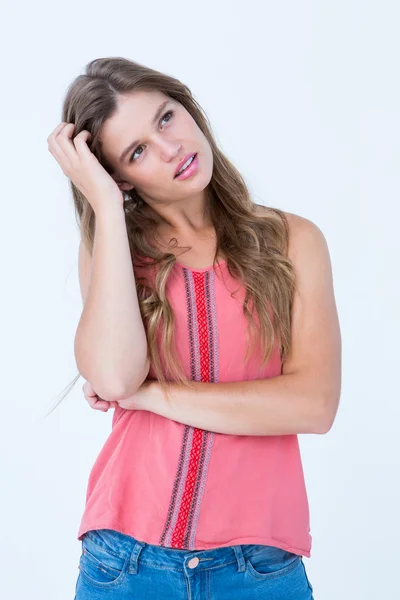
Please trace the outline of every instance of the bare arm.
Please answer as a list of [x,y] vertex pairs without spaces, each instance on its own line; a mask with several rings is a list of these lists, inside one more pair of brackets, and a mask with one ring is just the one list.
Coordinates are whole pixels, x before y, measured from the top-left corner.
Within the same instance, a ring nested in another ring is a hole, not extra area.
[[334,295],[331,262],[325,238],[319,228],[310,221],[289,213],[291,224],[291,240],[289,253],[294,262],[297,276],[297,285],[292,314],[292,349],[290,355],[283,364],[282,374],[272,378],[239,382],[213,383],[193,382],[194,392],[176,383],[169,383],[170,397],[165,396],[158,382],[149,382],[131,400],[121,404],[125,408],[136,408],[153,412],[178,422],[214,432],[241,435],[278,435],[308,433],[326,434],[333,424],[339,404],[341,385],[341,335]]
[[96,214],[96,226],[92,257],[82,241],[79,248],[79,276],[84,307],[76,332],[74,348],[78,369],[82,376],[90,382],[97,394],[110,402],[134,393],[147,377],[149,367],[147,356],[147,341],[144,327],[139,308],[123,207],[111,206]]
[[178,383],[169,383],[169,398],[166,397],[157,381],[146,382],[141,390],[129,400],[119,404],[124,408],[146,410],[187,425],[213,432],[234,435],[268,436],[313,433],[325,433],[327,418],[324,412],[323,399],[317,386],[313,386],[309,379],[299,374],[287,374],[266,379],[221,383],[193,382],[194,390],[186,390]]

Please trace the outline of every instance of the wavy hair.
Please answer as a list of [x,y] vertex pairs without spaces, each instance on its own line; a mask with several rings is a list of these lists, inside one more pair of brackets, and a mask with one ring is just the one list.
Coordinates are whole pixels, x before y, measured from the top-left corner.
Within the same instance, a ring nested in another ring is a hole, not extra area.
[[[93,60],[86,65],[84,74],[77,76],[68,89],[62,106],[62,121],[75,124],[74,136],[84,129],[92,133],[87,145],[111,176],[114,170],[103,155],[99,138],[103,123],[117,111],[119,96],[140,90],[158,91],[180,103],[190,114],[207,139],[213,153],[213,170],[211,179],[206,189],[207,207],[216,235],[216,249],[213,266],[221,253],[225,258],[230,274],[245,285],[246,290],[243,311],[254,337],[252,347],[247,346],[245,361],[247,361],[257,339],[261,339],[262,357],[264,364],[270,359],[275,343],[279,344],[282,362],[289,355],[291,343],[291,314],[295,283],[294,267],[288,256],[289,224],[283,211],[255,204],[251,198],[244,179],[216,143],[208,117],[193,96],[189,88],[174,77],[122,57],[107,57]],[[152,265],[158,266],[154,284],[150,278],[134,275],[141,314],[147,335],[148,357],[158,380],[167,393],[170,380],[190,386],[176,353],[174,342],[174,315],[166,293],[166,284],[176,258],[173,253],[159,251],[148,237],[156,231],[156,221],[144,211],[146,203],[134,188],[125,194],[124,210],[133,268]],[[83,242],[92,254],[94,240],[95,214],[89,202],[76,186],[70,181],[76,216]],[[157,339],[159,331],[165,362],[165,370],[162,364]],[[61,399],[65,397],[80,376],[79,372]],[[254,320],[254,309],[258,317],[258,324]]]

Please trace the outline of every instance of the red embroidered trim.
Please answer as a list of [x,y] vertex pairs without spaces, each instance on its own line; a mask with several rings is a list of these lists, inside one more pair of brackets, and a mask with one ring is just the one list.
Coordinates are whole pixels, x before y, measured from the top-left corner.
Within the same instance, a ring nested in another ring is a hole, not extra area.
[[[199,463],[200,454],[204,435],[206,435],[205,430],[194,428],[193,439],[189,462],[188,471],[183,496],[175,528],[172,537],[172,547],[177,548],[182,548],[190,509],[193,498],[193,490],[195,486]],[[200,362],[201,382],[209,382],[209,356],[208,327],[205,292],[205,279],[206,273],[193,272],[198,328],[199,344]]]

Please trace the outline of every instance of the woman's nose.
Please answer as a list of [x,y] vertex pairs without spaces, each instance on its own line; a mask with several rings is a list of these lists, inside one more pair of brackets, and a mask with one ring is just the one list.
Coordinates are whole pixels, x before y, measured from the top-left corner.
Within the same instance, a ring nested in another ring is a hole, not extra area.
[[161,144],[160,149],[161,156],[164,161],[169,161],[179,155],[181,151],[182,145],[176,142],[169,142],[164,140],[159,143]]

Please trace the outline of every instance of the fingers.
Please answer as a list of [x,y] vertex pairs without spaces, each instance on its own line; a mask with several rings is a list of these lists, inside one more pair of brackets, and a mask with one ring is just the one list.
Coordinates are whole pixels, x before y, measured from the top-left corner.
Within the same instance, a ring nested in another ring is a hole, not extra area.
[[53,130],[53,132],[48,136],[47,141],[49,144],[65,126],[68,123],[62,122]]
[[83,130],[74,137],[72,141],[74,145],[76,151],[81,158],[88,158],[93,157],[93,155],[89,148],[87,144],[88,139],[92,137],[90,132],[86,130]]
[[77,166],[79,159],[76,149],[71,139],[74,132],[75,125],[72,123],[67,123],[59,132],[55,137],[52,143],[53,147],[60,152],[66,159],[63,166],[64,166],[67,174],[72,174],[71,168],[72,169]]
[[58,137],[68,124],[64,122],[60,123],[48,137],[47,139],[48,145],[48,149],[60,165],[65,175],[67,175],[67,172],[69,160],[62,147],[59,143]]
[[97,395],[89,381],[87,381],[83,384],[82,388],[85,394],[85,395],[92,396],[96,396],[97,398]]
[[74,134],[75,124],[62,122],[54,130],[47,139],[48,143],[48,148],[51,153],[59,163],[65,175],[71,177],[73,169],[77,167],[81,158],[93,156],[86,143],[87,139],[91,137],[90,131],[83,130],[72,139]]
[[85,398],[91,407],[96,410],[100,410],[106,412],[111,408],[115,408],[119,405],[117,401],[107,401],[100,398],[95,392],[92,386],[89,381],[86,381],[82,387],[84,394]]
[[102,412],[106,412],[108,411],[110,407],[108,402],[104,400],[97,400],[95,399],[93,403],[93,401],[89,401],[90,406],[94,409],[97,410],[104,411]]
[[77,145],[76,143],[78,140],[78,145],[81,145],[80,142],[84,142],[83,146],[84,145],[87,149],[87,144],[86,142],[92,137],[90,132],[86,130],[82,130],[81,132],[74,137],[73,142],[75,143],[75,147]]
[[104,400],[99,400],[97,396],[89,396],[85,394],[85,397],[91,407],[96,410],[100,410],[104,412],[107,412],[110,407],[109,405],[110,403]]

